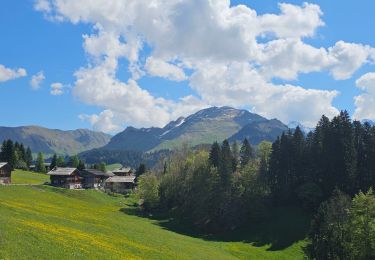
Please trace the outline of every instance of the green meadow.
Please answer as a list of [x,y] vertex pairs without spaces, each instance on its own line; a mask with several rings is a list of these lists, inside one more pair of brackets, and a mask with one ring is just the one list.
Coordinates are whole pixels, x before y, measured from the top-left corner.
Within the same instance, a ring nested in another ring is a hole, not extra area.
[[41,173],[27,171],[21,170],[16,170],[12,172],[12,184],[29,184],[33,185],[44,184],[45,182],[49,182],[50,179],[48,175]]
[[[135,201],[133,196],[126,198],[122,196],[111,196],[95,190],[67,190],[41,185],[12,185],[8,186],[0,186],[0,259],[76,259],[80,258],[131,259],[303,259],[302,248],[305,244],[304,239],[310,219],[294,209],[277,209],[264,223],[255,225],[255,228],[246,228],[226,234],[216,235],[202,235],[176,222],[172,218],[143,215],[134,205]],[[13,180],[18,183],[31,184],[45,183],[46,176],[28,172],[18,171],[14,175]]]

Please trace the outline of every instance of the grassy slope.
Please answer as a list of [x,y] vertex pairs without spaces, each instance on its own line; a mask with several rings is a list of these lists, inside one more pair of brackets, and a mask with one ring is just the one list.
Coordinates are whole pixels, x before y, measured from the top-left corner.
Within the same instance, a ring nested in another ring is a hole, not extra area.
[[118,163],[114,163],[116,164],[112,164],[106,165],[106,170],[108,171],[112,171],[116,169],[118,169],[122,167],[122,164]]
[[258,226],[250,234],[245,230],[228,236],[212,238],[203,238],[185,231],[175,229],[174,223],[164,220],[154,220],[137,216],[135,208],[131,207],[133,200],[120,197],[114,197],[92,190],[80,190],[74,191],[55,188],[39,185],[41,186],[0,186],[0,259],[50,259],[95,258],[118,259],[129,258],[166,259],[232,259],[236,258],[247,259],[302,259],[301,247],[304,243],[296,230],[305,225],[304,219],[296,218],[295,212],[289,210],[285,212],[275,212],[277,219],[265,225]]
[[49,182],[50,179],[48,175],[34,172],[20,170],[16,170],[12,172],[12,184],[34,184],[32,185],[40,184],[44,184],[45,182]]

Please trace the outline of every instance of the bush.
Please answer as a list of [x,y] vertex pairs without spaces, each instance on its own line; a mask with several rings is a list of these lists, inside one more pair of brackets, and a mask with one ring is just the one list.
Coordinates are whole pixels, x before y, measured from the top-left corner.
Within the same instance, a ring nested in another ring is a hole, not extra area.
[[157,208],[159,205],[159,182],[155,174],[146,174],[139,177],[138,188],[138,192],[139,196],[142,201],[141,205],[144,209],[149,210]]

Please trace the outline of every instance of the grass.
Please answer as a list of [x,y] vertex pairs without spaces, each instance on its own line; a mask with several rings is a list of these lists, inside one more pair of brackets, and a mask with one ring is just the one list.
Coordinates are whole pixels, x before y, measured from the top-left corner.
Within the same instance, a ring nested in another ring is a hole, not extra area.
[[[303,254],[301,248],[305,243],[303,239],[306,229],[307,219],[296,210],[292,209],[277,209],[264,224],[260,224],[255,227],[216,236],[204,236],[196,233],[188,227],[180,225],[173,220],[164,218],[153,218],[140,214],[139,210],[133,206],[135,201],[132,197],[112,196],[93,190],[68,190],[41,185],[34,186],[0,186],[0,259],[72,259],[85,258],[94,259],[98,258],[111,259],[303,259]],[[27,174],[19,172],[15,175]]]
[[113,163],[115,164],[106,165],[106,170],[108,171],[112,171],[116,169],[118,169],[122,167],[122,164],[118,163]]
[[33,184],[31,185],[44,184],[45,182],[49,182],[50,180],[49,176],[45,174],[27,171],[16,169],[18,170],[13,171],[12,174],[12,184]]

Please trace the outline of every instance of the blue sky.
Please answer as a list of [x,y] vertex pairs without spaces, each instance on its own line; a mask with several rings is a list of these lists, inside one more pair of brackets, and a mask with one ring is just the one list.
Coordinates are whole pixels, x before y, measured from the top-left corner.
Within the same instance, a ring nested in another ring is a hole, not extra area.
[[[51,128],[67,129],[86,128],[110,132],[119,131],[128,125],[147,126],[164,123],[181,115],[186,115],[202,107],[213,105],[229,105],[249,109],[269,117],[282,117],[283,122],[295,120],[310,122],[316,120],[316,115],[311,115],[306,112],[306,119],[299,112],[293,117],[294,111],[299,109],[298,104],[285,110],[288,115],[279,115],[279,107],[272,111],[263,107],[269,96],[264,96],[265,100],[235,102],[235,97],[224,97],[232,90],[226,90],[222,96],[210,96],[210,79],[203,80],[199,73],[203,74],[200,62],[208,62],[203,53],[201,58],[177,48],[174,53],[164,49],[159,39],[145,40],[138,52],[138,57],[135,62],[126,55],[115,55],[114,59],[119,65],[108,74],[126,91],[147,91],[146,99],[141,95],[126,95],[121,99],[110,98],[103,101],[98,97],[94,99],[87,97],[92,90],[85,89],[85,85],[77,85],[77,76],[74,74],[82,68],[94,68],[103,66],[106,54],[110,59],[112,54],[102,53],[97,56],[85,48],[83,35],[98,36],[100,32],[94,27],[95,23],[103,23],[102,32],[112,32],[112,27],[106,24],[105,19],[93,15],[74,21],[74,14],[83,10],[63,9],[57,1],[4,0],[0,9],[0,64],[11,70],[22,68],[27,71],[27,76],[18,77],[0,82],[0,95],[2,99],[1,126],[39,125]],[[313,36],[303,37],[302,41],[310,46],[328,49],[340,41],[374,47],[375,41],[371,31],[375,26],[375,18],[372,13],[375,8],[375,2],[370,0],[356,1],[309,1],[309,3],[317,5],[323,13],[320,17],[325,26],[317,26]],[[365,62],[345,79],[335,79],[329,69],[322,69],[318,71],[300,72],[296,78],[272,76],[265,81],[276,86],[289,84],[307,89],[341,92],[329,103],[332,114],[332,107],[339,110],[347,109],[351,114],[355,113],[356,108],[353,98],[363,92],[357,87],[355,81],[367,73],[374,71],[374,66],[370,62]],[[169,76],[161,76],[146,69],[146,60],[151,56],[160,59],[166,56],[155,54],[156,50],[167,54],[166,63],[180,66],[185,75],[185,79],[171,80]],[[243,4],[256,12],[258,16],[269,14],[280,14],[279,2],[271,0],[255,0],[251,1],[231,1],[231,7]],[[31,77],[41,71],[45,76],[37,91],[30,86]],[[59,95],[51,95],[51,87],[52,83],[61,83],[63,92]],[[141,68],[141,76],[136,76],[129,67],[134,64]],[[121,43],[125,44],[131,38],[126,34],[118,33]],[[146,106],[137,98],[150,100],[149,111],[140,110]],[[37,2],[48,3],[50,9],[36,8]],[[287,3],[301,7],[305,1],[284,1]],[[127,90],[130,78],[135,81],[137,86]],[[183,97],[195,98],[185,104],[180,104]],[[90,75],[84,75],[84,84],[88,84]],[[145,33],[134,24],[134,31]],[[363,117],[370,117],[372,113],[362,113]],[[220,84],[219,79],[212,78],[215,84]],[[116,109],[123,105],[130,109]],[[226,62],[232,62],[228,53]],[[198,21],[196,26],[206,26]],[[192,60],[196,65],[186,65]],[[311,106],[321,106],[318,101]],[[234,68],[231,77],[236,77]],[[315,113],[325,112],[324,108]],[[215,62],[215,59],[210,57],[210,62]],[[113,127],[103,127],[104,123]],[[105,118],[103,111],[110,116]],[[104,82],[100,87],[106,89]],[[373,109],[367,106],[361,109]],[[86,8],[83,0],[82,9]],[[216,64],[207,63],[208,67]],[[198,4],[193,8],[199,8]]]

